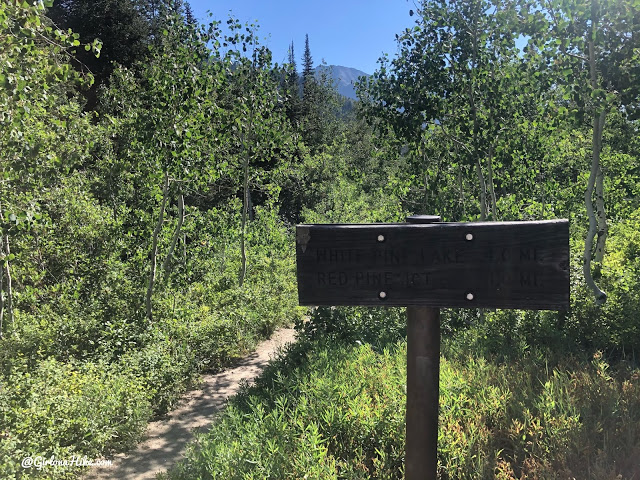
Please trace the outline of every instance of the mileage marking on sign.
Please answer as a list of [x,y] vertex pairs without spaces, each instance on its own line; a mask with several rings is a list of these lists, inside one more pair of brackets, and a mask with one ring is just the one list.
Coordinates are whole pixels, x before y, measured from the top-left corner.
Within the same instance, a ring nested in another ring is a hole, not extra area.
[[439,307],[474,307],[538,309],[566,309],[569,303],[569,253],[567,220],[529,222],[439,223],[429,224],[307,225],[297,226],[297,260],[299,301],[301,305],[421,305]]

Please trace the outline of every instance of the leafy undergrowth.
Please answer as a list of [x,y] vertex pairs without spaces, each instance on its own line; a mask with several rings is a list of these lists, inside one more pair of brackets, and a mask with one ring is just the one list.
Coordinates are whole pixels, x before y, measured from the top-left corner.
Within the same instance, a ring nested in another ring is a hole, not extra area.
[[[382,348],[332,341],[300,342],[268,369],[256,386],[244,390],[220,417],[210,432],[201,436],[185,461],[167,475],[172,479],[213,478],[236,479],[403,479],[406,344],[402,341]],[[506,364],[466,355],[454,354],[441,358],[440,426],[439,431],[439,479],[515,478],[542,479],[633,479],[640,475],[640,371],[622,363],[613,369],[598,355],[586,361],[565,360],[551,368],[537,360],[525,358]]]
[[[237,286],[239,259],[235,238],[211,235],[196,262],[200,270],[189,268],[190,283],[171,287],[170,282],[154,296],[155,309],[154,322],[149,322],[135,305],[119,299],[131,289],[131,297],[143,298],[142,289],[131,286],[126,273],[121,273],[101,307],[93,297],[81,309],[61,295],[55,309],[48,305],[35,305],[33,309],[16,310],[14,332],[3,339],[0,351],[0,478],[74,478],[83,472],[80,468],[51,467],[24,469],[21,460],[26,457],[64,460],[76,457],[92,459],[130,448],[138,441],[152,416],[165,413],[202,371],[217,371],[249,351],[259,340],[268,336],[279,326],[293,323],[302,313],[296,302],[293,258],[287,245],[291,244],[286,228],[275,220],[274,214],[267,214],[250,226],[249,235],[267,239],[261,244],[253,240],[247,279],[242,288]],[[220,214],[213,225],[224,226],[225,218]]]

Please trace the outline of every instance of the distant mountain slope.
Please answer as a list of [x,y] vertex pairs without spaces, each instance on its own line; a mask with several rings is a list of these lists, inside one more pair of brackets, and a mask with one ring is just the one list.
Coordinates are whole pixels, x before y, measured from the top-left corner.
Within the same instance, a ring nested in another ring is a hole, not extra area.
[[354,85],[360,76],[370,77],[370,75],[362,71],[348,67],[333,65],[321,65],[316,68],[316,75],[326,70],[331,71],[331,77],[335,83],[336,86],[339,93],[344,96],[351,99],[357,99]]

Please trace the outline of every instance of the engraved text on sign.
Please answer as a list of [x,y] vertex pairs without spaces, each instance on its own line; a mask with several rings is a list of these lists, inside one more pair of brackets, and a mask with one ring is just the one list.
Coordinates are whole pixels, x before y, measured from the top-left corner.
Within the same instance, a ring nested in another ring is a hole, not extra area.
[[444,307],[477,307],[543,309],[563,309],[568,307],[569,296],[568,265],[569,260],[568,223],[565,219],[535,222],[513,222],[355,225],[299,225],[297,231],[297,257],[299,300],[302,305],[421,305]]

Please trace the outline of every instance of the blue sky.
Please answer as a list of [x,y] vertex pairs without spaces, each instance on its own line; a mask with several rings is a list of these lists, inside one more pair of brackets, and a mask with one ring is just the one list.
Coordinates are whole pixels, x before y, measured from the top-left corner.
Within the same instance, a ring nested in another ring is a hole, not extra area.
[[394,57],[396,50],[395,34],[413,25],[413,18],[409,16],[409,9],[415,9],[413,0],[281,0],[277,1],[241,0],[188,0],[196,17],[203,22],[207,19],[206,13],[209,9],[217,20],[227,20],[230,11],[243,23],[256,21],[260,25],[259,32],[263,44],[272,49],[274,62],[282,63],[287,61],[288,46],[293,40],[297,67],[301,69],[301,59],[304,48],[305,33],[309,35],[310,49],[315,66],[323,60],[328,64],[352,67],[370,74],[375,72],[377,59],[385,52]]

